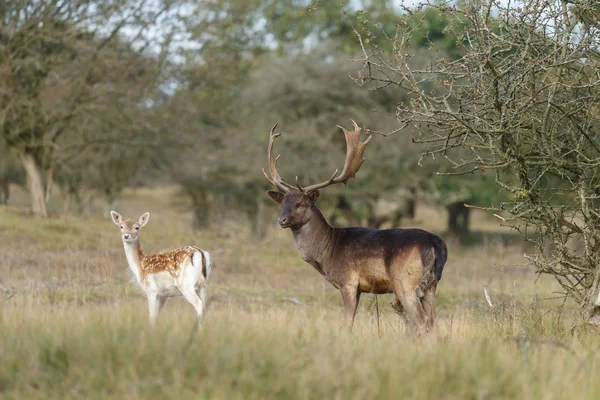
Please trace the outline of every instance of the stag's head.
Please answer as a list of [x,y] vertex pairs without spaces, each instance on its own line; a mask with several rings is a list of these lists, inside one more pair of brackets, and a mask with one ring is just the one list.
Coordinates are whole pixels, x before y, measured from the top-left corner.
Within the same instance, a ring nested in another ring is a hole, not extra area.
[[268,159],[271,178],[263,168],[263,173],[267,181],[280,191],[267,191],[268,196],[283,207],[278,222],[282,228],[288,228],[297,229],[309,222],[314,214],[314,205],[319,196],[319,190],[331,185],[339,183],[346,183],[350,178],[354,178],[364,161],[362,157],[365,147],[370,140],[370,135],[364,142],[360,141],[361,128],[353,121],[354,130],[350,131],[338,125],[345,135],[347,148],[345,162],[342,172],[339,176],[337,168],[329,179],[320,183],[303,187],[299,182],[297,176],[295,186],[284,181],[277,171],[276,167],[280,157],[272,158],[273,143],[280,133],[274,133],[277,124],[271,129],[268,150]]
[[120,227],[121,235],[122,239],[124,243],[134,243],[139,241],[139,234],[142,227],[146,225],[149,219],[149,212],[145,213],[136,220],[130,219],[125,219],[118,213],[114,211],[111,211],[111,216],[113,221],[116,225]]

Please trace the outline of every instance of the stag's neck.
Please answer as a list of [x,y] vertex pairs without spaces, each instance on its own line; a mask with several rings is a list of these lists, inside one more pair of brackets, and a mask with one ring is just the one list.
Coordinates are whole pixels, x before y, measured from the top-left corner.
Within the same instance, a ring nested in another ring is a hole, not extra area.
[[141,275],[142,267],[141,269],[142,261],[145,257],[145,255],[142,250],[139,241],[133,243],[128,243],[124,242],[124,247],[127,260],[130,268],[139,283],[141,283]]
[[295,242],[298,250],[304,261],[306,261],[322,271],[322,265],[327,258],[334,238],[334,229],[327,222],[316,206],[313,206],[313,215],[310,221],[298,229],[292,229]]

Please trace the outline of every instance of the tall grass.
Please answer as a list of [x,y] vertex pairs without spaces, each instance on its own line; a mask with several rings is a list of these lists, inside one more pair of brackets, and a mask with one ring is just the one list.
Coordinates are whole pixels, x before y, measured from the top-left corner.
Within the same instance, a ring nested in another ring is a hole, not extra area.
[[[343,327],[340,295],[298,256],[288,231],[273,230],[266,242],[254,242],[242,225],[225,233],[222,229],[194,233],[178,209],[152,209],[153,193],[130,192],[129,213],[154,212],[142,236],[142,245],[148,252],[185,244],[197,244],[213,253],[216,265],[210,281],[208,310],[201,331],[189,336],[195,321],[193,309],[183,299],[175,298],[165,306],[154,329],[148,325],[146,300],[131,282],[117,228],[107,219],[40,220],[23,215],[21,208],[0,208],[0,399],[189,398],[235,399],[239,398],[342,399],[384,398],[447,399],[525,399],[600,398],[597,361],[598,344],[595,334],[583,326],[573,305],[552,299],[555,283],[545,278],[535,283],[535,275],[522,265],[522,248],[491,241],[469,249],[450,248],[450,257],[438,293],[438,326],[427,338],[416,338],[390,307],[391,296],[381,296],[375,305],[368,294],[363,296],[355,330],[351,335]],[[493,301],[493,309],[484,300],[482,289],[487,286]]]
[[149,329],[142,300],[125,303],[93,306],[10,307],[1,314],[0,325],[2,330],[0,376],[0,393],[5,398],[210,398],[357,398],[415,398],[419,399],[512,398],[596,398],[600,393],[600,382],[593,378],[598,371],[592,337],[586,336],[564,342],[536,339],[517,341],[493,335],[494,327],[485,319],[474,319],[472,314],[455,319],[452,326],[444,318],[437,332],[424,340],[388,329],[378,336],[367,321],[362,321],[352,335],[342,329],[336,310],[319,307],[284,305],[276,307],[251,306],[246,310],[221,303],[211,308],[201,329],[188,346],[188,335],[193,325],[193,312],[183,307],[174,307],[162,315],[156,329]]

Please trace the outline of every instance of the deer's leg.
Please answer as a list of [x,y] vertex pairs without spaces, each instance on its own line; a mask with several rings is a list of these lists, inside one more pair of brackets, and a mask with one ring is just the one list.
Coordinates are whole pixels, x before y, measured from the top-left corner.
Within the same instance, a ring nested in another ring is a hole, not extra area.
[[355,317],[360,297],[360,292],[356,286],[352,286],[348,285],[340,288],[345,310],[346,323],[350,331],[352,331]]
[[200,322],[203,316],[204,304],[203,299],[196,292],[194,285],[184,284],[179,289],[188,302],[195,308],[198,320]]
[[398,298],[396,298],[391,304],[393,309],[399,314],[404,314],[404,309],[402,305],[402,304]]
[[159,312],[165,304],[166,300],[165,298],[161,297],[156,293],[150,293],[147,294],[149,310],[149,315],[150,321],[153,325],[155,323]]
[[435,322],[436,316],[435,308],[434,303],[435,296],[437,283],[433,283],[432,285],[425,290],[424,296],[421,300],[422,305],[425,312],[428,318],[428,328],[430,331],[433,327]]
[[405,291],[401,282],[397,280],[393,284],[393,289],[394,293],[404,309],[408,314],[416,326],[417,332],[420,334],[426,332],[428,324],[427,320],[429,319],[415,291]]
[[197,293],[201,300],[203,305],[205,306],[206,304],[206,300],[207,288],[204,286],[200,286],[200,288],[198,288]]

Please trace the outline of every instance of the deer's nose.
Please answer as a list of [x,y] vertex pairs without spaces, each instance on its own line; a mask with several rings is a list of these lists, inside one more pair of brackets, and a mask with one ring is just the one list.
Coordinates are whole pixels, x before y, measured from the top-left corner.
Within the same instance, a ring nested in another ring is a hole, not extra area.
[[287,223],[288,219],[288,217],[286,216],[282,216],[284,217],[279,217],[278,220],[279,224],[282,225],[286,223]]
[[124,234],[123,237],[124,239],[128,239],[132,236],[129,234]]

